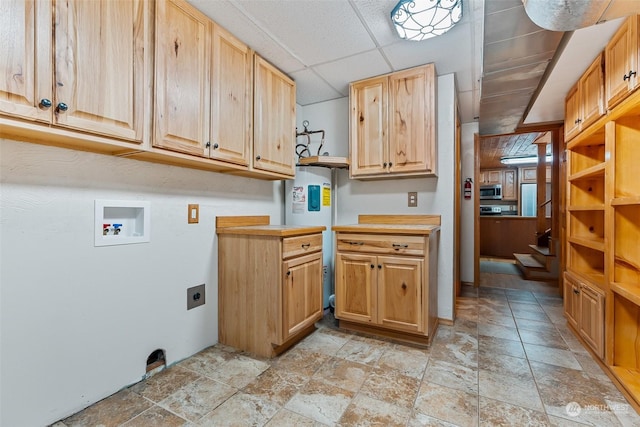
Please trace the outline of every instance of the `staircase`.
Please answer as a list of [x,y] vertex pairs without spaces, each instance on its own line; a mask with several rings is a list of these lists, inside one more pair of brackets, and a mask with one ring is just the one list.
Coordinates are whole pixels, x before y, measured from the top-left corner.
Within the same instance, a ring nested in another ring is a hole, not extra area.
[[547,229],[545,232],[537,236],[537,244],[533,244],[529,245],[530,253],[525,254],[515,253],[513,254],[516,260],[516,264],[527,280],[548,280],[550,281],[557,280],[559,268],[558,257],[556,256],[557,250],[557,240],[551,237],[551,229]]

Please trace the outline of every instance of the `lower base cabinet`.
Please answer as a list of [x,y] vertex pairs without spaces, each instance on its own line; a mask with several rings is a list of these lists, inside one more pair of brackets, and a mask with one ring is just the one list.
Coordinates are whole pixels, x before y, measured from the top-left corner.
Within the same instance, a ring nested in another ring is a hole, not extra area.
[[564,304],[565,314],[569,322],[579,334],[582,339],[589,345],[596,355],[602,359],[604,358],[604,335],[605,315],[604,311],[605,295],[597,286],[589,284],[588,282],[569,272],[565,272],[564,291]]
[[428,345],[437,328],[437,243],[439,227],[423,231],[423,234],[404,234],[402,229],[389,230],[382,226],[378,228],[387,232],[376,232],[376,224],[369,227],[358,224],[354,229],[344,226],[334,226],[336,238],[335,316],[342,328],[375,334],[403,341]]
[[263,357],[273,357],[283,352],[315,329],[315,323],[323,317],[322,288],[323,284],[322,247],[322,236],[323,226],[269,226],[269,217],[217,217],[216,222],[218,238],[218,330],[220,343]]

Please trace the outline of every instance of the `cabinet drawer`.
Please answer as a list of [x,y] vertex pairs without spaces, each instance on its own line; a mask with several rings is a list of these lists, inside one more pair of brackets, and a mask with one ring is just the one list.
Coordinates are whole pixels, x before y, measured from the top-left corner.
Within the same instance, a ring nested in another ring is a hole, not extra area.
[[425,238],[421,236],[385,235],[372,235],[352,233],[340,233],[337,237],[337,251],[360,252],[383,254],[424,255],[425,249]]
[[286,259],[295,256],[312,253],[322,250],[322,233],[302,236],[283,238],[283,258]]

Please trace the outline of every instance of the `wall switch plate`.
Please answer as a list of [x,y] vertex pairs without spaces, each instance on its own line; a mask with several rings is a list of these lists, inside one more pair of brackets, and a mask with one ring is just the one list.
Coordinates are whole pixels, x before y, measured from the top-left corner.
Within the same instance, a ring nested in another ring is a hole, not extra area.
[[417,192],[408,192],[408,207],[417,207]]
[[197,204],[189,204],[188,207],[188,223],[190,224],[199,222],[199,205]]
[[187,310],[200,306],[205,304],[205,284],[201,284],[187,289]]

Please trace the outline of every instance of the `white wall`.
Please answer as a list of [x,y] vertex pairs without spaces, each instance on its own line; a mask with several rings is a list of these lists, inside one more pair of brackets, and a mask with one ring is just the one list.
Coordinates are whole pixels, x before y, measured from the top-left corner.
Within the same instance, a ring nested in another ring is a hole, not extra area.
[[[216,215],[270,215],[273,223],[279,223],[283,217],[282,183],[244,178],[0,139],[0,318],[1,322],[0,375],[1,380],[0,425],[13,427],[45,425],[71,414],[127,385],[139,381],[145,373],[147,356],[156,349],[165,349],[169,365],[217,342],[217,241],[214,224]],[[94,203],[95,199],[146,200],[151,204],[151,243],[94,248]],[[206,283],[206,305],[186,311],[186,288]],[[190,202],[200,204],[200,224],[187,224],[187,206]]]
[[[454,111],[456,99],[454,74],[438,76],[437,130],[438,146],[438,178],[378,180],[370,181],[350,180],[346,170],[340,170],[338,174],[338,185],[336,197],[337,209],[336,224],[356,223],[359,214],[439,214],[442,222],[439,251],[438,274],[438,316],[445,319],[453,319],[453,255],[454,163],[455,159],[454,142],[455,138]],[[331,155],[348,156],[348,98],[299,108],[298,118],[309,120],[315,130],[316,125],[333,131],[327,135],[326,146]],[[407,194],[410,190],[418,193],[418,208],[407,208]],[[334,115],[335,110],[341,113]]]
[[[474,283],[474,220],[476,213],[474,209],[474,193],[469,201],[463,198],[461,202],[461,281],[465,282]],[[472,178],[474,181],[472,185],[472,191],[476,192],[478,187],[474,177],[475,160],[474,151],[474,134],[479,132],[479,127],[477,122],[471,123],[463,124],[461,128],[461,153],[462,167],[461,172],[462,174],[461,181],[463,185],[466,178]]]

